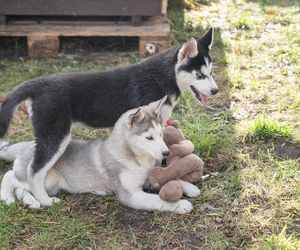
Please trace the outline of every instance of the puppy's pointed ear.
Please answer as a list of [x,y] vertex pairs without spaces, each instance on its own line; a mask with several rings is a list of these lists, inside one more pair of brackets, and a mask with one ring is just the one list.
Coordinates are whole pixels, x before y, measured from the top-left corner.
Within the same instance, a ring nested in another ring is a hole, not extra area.
[[149,104],[150,107],[153,111],[156,116],[160,116],[163,105],[166,101],[168,97],[166,94],[163,98],[157,101],[153,102]]
[[198,43],[202,45],[202,46],[208,50],[210,50],[213,43],[213,37],[214,31],[212,27],[204,34],[204,36],[198,40]]
[[183,62],[183,63],[187,62],[188,59],[197,56],[198,52],[197,42],[193,37],[192,39],[184,44],[180,49],[177,56],[178,62]]
[[144,113],[141,107],[138,108],[138,109],[129,115],[128,120],[128,125],[130,129],[134,124],[138,124],[138,123],[142,122],[145,117]]

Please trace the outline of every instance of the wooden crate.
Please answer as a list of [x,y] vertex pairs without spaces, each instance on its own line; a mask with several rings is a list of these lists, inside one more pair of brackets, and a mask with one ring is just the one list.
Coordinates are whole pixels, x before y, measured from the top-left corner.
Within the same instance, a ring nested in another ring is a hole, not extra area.
[[28,21],[22,21],[11,24],[4,25],[0,25],[0,36],[16,36],[27,37],[28,55],[32,58],[57,57],[59,53],[59,37],[117,37],[115,36],[135,37],[139,37],[139,56],[144,57],[150,55],[150,54],[160,52],[166,49],[170,46],[170,26],[168,20],[165,16],[151,18],[147,21],[143,22],[141,26],[137,26],[135,27],[125,22],[116,24],[113,22],[89,22],[89,21],[77,23],[53,21],[40,24]]
[[161,14],[164,7],[165,1],[163,0],[89,0],[51,0],[53,1],[45,0],[0,0],[0,20],[4,25],[6,22],[6,17],[22,16],[23,17],[49,17],[54,16],[67,17],[92,17],[115,16],[128,16],[132,17],[132,23],[135,25],[141,24],[141,17],[148,16],[157,16]]

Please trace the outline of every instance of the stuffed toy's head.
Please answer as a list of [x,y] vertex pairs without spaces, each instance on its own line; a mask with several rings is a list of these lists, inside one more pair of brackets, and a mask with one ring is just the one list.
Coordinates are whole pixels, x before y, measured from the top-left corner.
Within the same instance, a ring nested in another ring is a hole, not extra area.
[[168,147],[170,151],[170,157],[182,157],[187,155],[193,153],[194,149],[194,146],[192,142],[188,140],[185,140],[184,136],[177,121],[172,121],[169,126],[168,126],[164,129],[163,138],[164,141]]
[[163,138],[164,141],[168,147],[169,147],[174,144],[177,144],[183,140],[184,140],[184,136],[181,130],[178,122],[176,121],[172,121],[169,126],[168,126],[164,129]]

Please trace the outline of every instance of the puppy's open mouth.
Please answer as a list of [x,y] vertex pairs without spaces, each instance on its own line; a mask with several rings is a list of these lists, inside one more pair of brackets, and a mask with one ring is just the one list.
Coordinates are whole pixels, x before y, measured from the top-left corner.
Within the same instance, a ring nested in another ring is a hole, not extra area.
[[199,91],[192,85],[190,86],[196,97],[203,105],[207,105],[208,104],[208,100],[207,96],[203,94]]

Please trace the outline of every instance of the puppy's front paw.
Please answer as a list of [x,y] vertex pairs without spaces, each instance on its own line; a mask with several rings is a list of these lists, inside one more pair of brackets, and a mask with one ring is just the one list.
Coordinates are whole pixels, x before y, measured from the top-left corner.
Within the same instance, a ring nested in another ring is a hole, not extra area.
[[185,200],[182,200],[178,201],[176,205],[177,205],[175,211],[177,213],[183,214],[190,213],[193,208],[192,204],[189,201]]
[[29,208],[34,209],[40,209],[41,206],[39,202],[35,201],[31,201],[33,202],[30,204],[29,203]]
[[40,203],[43,207],[47,207],[53,205],[55,203],[59,203],[60,201],[60,199],[56,197],[50,197],[47,199],[42,200],[44,201],[39,201]]
[[52,203],[59,203],[61,200],[59,198],[55,197],[51,197],[52,201]]
[[1,196],[1,199],[0,200],[4,201],[7,205],[10,205],[15,202],[15,201],[14,197],[9,196],[5,197],[7,196]]

